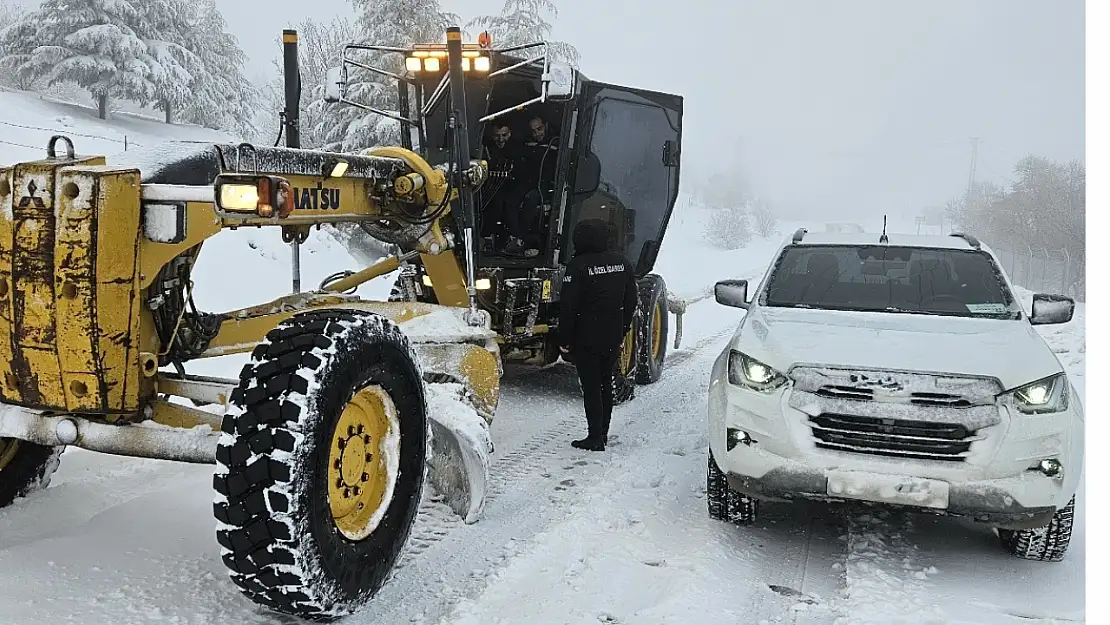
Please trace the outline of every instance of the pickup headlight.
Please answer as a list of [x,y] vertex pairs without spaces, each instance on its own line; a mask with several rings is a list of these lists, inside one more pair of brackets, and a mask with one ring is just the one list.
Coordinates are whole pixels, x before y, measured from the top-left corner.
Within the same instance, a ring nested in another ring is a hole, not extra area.
[[769,366],[736,350],[730,350],[728,362],[728,377],[731,384],[745,387],[762,392],[769,392],[780,387],[786,383],[786,378]]
[[1027,414],[1038,414],[1060,412],[1068,408],[1069,395],[1068,382],[1065,373],[1060,373],[1053,376],[1024,385],[1005,394],[1008,399],[1018,411]]

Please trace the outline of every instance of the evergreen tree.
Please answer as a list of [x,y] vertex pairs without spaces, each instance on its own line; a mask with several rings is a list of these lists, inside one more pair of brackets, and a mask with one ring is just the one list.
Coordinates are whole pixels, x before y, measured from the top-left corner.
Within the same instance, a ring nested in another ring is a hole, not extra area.
[[[558,7],[550,0],[506,0],[499,15],[478,16],[467,24],[468,28],[478,27],[490,33],[495,48],[547,41],[549,60],[563,61],[573,66],[578,66],[580,56],[576,48],[571,44],[560,41],[549,41],[554,26],[544,16],[550,12],[553,19],[558,18]],[[528,58],[533,58],[542,52],[542,48],[534,48],[517,53]]]
[[14,56],[20,59],[16,72],[22,76],[43,77],[48,85],[66,82],[75,83],[90,91],[98,103],[99,114],[102,119],[107,118],[109,97],[121,97],[145,104],[154,100],[157,89],[151,78],[152,70],[146,44],[135,29],[140,15],[135,2],[128,0],[45,0],[41,8],[15,27],[6,31],[7,36],[20,38],[18,42],[10,40],[8,60]]
[[194,45],[197,39],[212,37],[212,32],[197,33],[193,28],[193,16],[198,10],[196,4],[185,0],[142,0],[135,5],[139,8],[139,17],[136,30],[146,45],[151,81],[154,85],[154,107],[165,112],[165,123],[174,123],[174,112],[186,107],[195,101],[195,87],[211,81],[208,70],[198,54],[206,47]]
[[227,32],[227,25],[214,0],[199,0],[193,7],[187,19],[186,36],[182,44],[197,57],[201,70],[193,75],[187,89],[177,88],[189,94],[182,111],[183,120],[209,127],[235,131],[245,138],[255,134],[254,115],[261,99],[259,92],[243,73],[248,58],[235,37]]
[[[439,0],[351,0],[359,14],[356,23],[357,31],[365,34],[359,43],[388,46],[406,47],[416,43],[444,42],[446,28],[458,22],[458,16],[442,10]],[[348,105],[323,103],[322,85],[318,94],[314,94],[313,114],[318,115],[316,130],[323,139],[325,149],[341,151],[357,151],[377,145],[398,143],[401,123]],[[347,96],[350,100],[388,111],[397,112],[397,85],[391,80],[367,71],[351,67],[348,77]],[[367,53],[359,57],[363,63],[398,72],[403,71],[403,58],[398,54]]]

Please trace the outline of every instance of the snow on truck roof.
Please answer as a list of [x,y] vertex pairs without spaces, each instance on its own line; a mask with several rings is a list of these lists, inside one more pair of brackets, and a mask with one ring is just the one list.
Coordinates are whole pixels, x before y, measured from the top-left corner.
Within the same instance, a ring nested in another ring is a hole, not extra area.
[[[975,249],[967,240],[959,236],[949,235],[922,235],[898,233],[888,233],[885,245],[896,246],[919,247],[965,250]],[[868,245],[879,245],[880,233],[849,233],[807,232],[797,245],[847,245],[851,246]],[[980,248],[989,249],[986,245],[980,242]]]

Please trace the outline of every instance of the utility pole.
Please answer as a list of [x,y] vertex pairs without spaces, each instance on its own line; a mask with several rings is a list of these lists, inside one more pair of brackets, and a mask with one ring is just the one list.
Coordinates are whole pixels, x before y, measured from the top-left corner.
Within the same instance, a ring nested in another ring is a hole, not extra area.
[[965,199],[965,211],[971,209],[971,199],[972,189],[975,182],[978,149],[980,141],[980,137],[973,137],[970,139],[972,148],[970,165],[968,178],[968,182]]

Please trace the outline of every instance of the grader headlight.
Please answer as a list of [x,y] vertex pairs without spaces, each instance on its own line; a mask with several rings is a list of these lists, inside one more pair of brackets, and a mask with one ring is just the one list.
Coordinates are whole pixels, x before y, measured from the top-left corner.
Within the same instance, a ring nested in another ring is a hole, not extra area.
[[[408,71],[414,73],[438,73],[447,68],[447,55],[445,47],[441,45],[427,46],[418,45],[416,49],[409,53],[405,61],[405,66]],[[462,53],[462,70],[469,74],[484,74],[489,72],[491,68],[489,51],[475,44],[465,44]]]
[[287,218],[294,208],[291,186],[286,179],[275,176],[266,176],[231,174],[222,174],[217,176],[215,184],[217,209],[222,213],[243,216],[251,214],[266,218],[274,217]]

